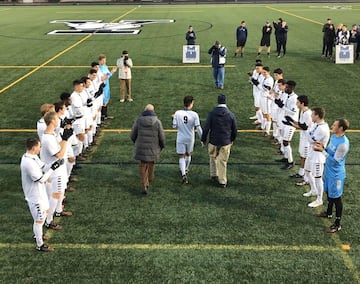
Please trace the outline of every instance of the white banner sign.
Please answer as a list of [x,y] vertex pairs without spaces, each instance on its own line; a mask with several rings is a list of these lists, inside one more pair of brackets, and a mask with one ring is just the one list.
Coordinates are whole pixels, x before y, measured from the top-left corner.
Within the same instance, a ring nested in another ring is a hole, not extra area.
[[183,45],[183,63],[200,63],[200,45]]
[[336,45],[336,58],[335,63],[338,64],[353,64],[354,62],[354,52],[353,48],[355,48],[351,45]]

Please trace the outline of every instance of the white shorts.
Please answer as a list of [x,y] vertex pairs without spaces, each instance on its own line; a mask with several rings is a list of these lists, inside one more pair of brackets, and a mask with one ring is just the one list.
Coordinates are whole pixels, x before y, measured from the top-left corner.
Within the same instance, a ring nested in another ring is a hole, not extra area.
[[85,118],[83,117],[81,118],[76,120],[73,124],[73,127],[74,133],[77,135],[86,133],[85,132]]
[[305,162],[304,168],[306,171],[310,171],[315,178],[317,178],[322,177],[324,169],[324,164],[322,163],[312,163],[310,159],[306,159]]
[[308,141],[303,141],[305,140],[300,139],[299,146],[299,151],[300,157],[304,158],[308,158],[309,157],[310,149],[310,145]]
[[50,178],[51,182],[50,186],[51,188],[51,192],[54,193],[59,193],[64,194],[67,186],[68,180],[66,165],[64,164],[57,169],[53,172]]
[[189,154],[193,152],[194,144],[194,142],[190,143],[178,143],[177,141],[176,146],[176,150],[177,154],[183,154],[187,153]]
[[260,94],[258,93],[253,92],[254,101],[254,105],[256,108],[260,108],[261,107],[260,100]]
[[260,99],[260,108],[263,114],[270,114],[271,110],[270,106],[271,102],[272,101],[267,98],[263,96],[261,96]]
[[284,141],[291,141],[293,136],[295,132],[295,128],[291,126],[285,125],[283,127],[282,136]]
[[34,203],[28,202],[28,206],[30,210],[30,212],[32,216],[34,221],[38,223],[43,223],[45,220],[47,216],[49,209],[49,204],[47,201],[43,201],[40,203]]

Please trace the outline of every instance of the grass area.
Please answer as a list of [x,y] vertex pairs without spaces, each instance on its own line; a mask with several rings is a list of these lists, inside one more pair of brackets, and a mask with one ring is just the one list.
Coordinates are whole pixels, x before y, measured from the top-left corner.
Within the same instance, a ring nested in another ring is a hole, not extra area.
[[[254,128],[248,118],[253,113],[251,88],[248,83],[246,74],[254,64],[262,26],[266,20],[286,19],[289,25],[288,54],[285,58],[262,58],[272,70],[281,66],[288,78],[298,82],[297,93],[309,95],[311,106],[322,106],[327,110],[327,122],[344,116],[350,120],[352,130],[360,129],[358,117],[359,62],[353,65],[336,65],[321,58],[322,23],[330,16],[334,23],[343,22],[350,26],[358,20],[359,4],[353,4],[350,10],[330,9],[318,4],[287,5],[214,5],[112,6],[0,7],[0,49],[5,52],[0,64],[0,94],[3,106],[0,110],[0,282],[5,283],[65,282],[70,283],[340,283],[360,283],[359,209],[359,180],[359,132],[348,133],[352,149],[348,161],[348,176],[344,198],[343,230],[335,235],[327,235],[322,230],[331,224],[312,216],[321,209],[312,210],[306,206],[308,200],[301,196],[306,188],[298,188],[274,160],[276,149],[256,132],[242,132]],[[42,254],[34,251],[31,236],[32,220],[23,198],[18,162],[24,150],[23,141],[33,133],[1,133],[1,129],[35,129],[39,106],[44,102],[56,102],[61,91],[71,91],[71,81],[87,74],[89,63],[95,60],[99,53],[106,53],[110,67],[126,48],[134,61],[133,76],[134,103],[122,104],[118,102],[119,87],[116,78],[111,79],[112,97],[109,110],[115,118],[100,138],[100,144],[79,172],[80,183],[73,185],[77,191],[68,194],[67,208],[75,213],[72,218],[58,220],[65,228],[58,232],[47,232],[50,244],[55,247],[54,253]],[[153,103],[165,129],[171,128],[171,114],[182,107],[182,99],[185,94],[195,95],[195,109],[203,123],[209,111],[215,106],[218,93],[213,87],[207,50],[217,38],[228,48],[225,88],[229,106],[238,119],[240,133],[231,153],[228,171],[229,189],[225,191],[212,186],[208,180],[208,153],[196,143],[190,174],[190,186],[182,186],[175,151],[175,133],[166,133],[167,145],[156,168],[156,178],[146,199],[140,193],[137,164],[132,157],[133,147],[127,132],[117,133],[115,129],[129,129],[146,103]],[[166,19],[176,19],[176,23],[147,25],[137,36],[91,36],[79,44],[85,36],[46,36],[47,31],[64,28],[61,24],[48,24],[53,19],[100,19],[107,21],[126,19]],[[184,66],[181,61],[185,33],[189,23],[194,26],[201,49],[201,64]],[[245,58],[233,58],[235,28],[243,18],[247,21],[249,36]],[[341,251],[341,244],[351,244],[350,252]],[[296,153],[298,140],[297,134],[293,142]]]

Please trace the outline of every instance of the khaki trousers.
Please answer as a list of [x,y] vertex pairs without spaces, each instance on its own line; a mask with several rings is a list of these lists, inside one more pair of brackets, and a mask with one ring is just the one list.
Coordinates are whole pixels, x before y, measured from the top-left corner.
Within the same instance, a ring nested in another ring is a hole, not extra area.
[[219,183],[222,184],[227,184],[227,162],[229,158],[231,148],[232,144],[227,145],[223,146],[216,146],[209,143],[208,146],[208,150],[210,161],[210,175],[211,177],[218,176]]
[[127,92],[127,99],[131,99],[131,79],[120,79],[120,99],[125,99],[125,95]]
[[140,161],[139,168],[140,172],[141,184],[143,189],[148,187],[150,182],[154,179],[154,168],[155,164],[154,162],[150,162]]

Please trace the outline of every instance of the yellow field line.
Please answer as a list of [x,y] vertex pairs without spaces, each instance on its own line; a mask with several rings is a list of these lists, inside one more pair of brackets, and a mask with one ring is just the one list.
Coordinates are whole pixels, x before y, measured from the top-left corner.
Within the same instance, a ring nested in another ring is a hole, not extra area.
[[[354,264],[347,251],[342,250],[338,250],[338,252],[341,256],[345,265],[351,273],[353,277],[356,282],[354,283],[360,283],[360,274]],[[344,244],[343,243],[337,233],[335,233],[330,237],[334,240],[336,247],[340,247]],[[329,227],[330,223],[329,220],[325,219],[323,219],[323,224],[324,222],[325,227]],[[345,244],[348,245],[352,245],[350,244]]]
[[[211,67],[210,63],[209,65],[162,65],[154,66],[156,65],[140,66],[133,66],[132,69],[136,69],[157,68],[209,68]],[[37,68],[41,66],[39,66],[11,66],[12,65],[3,66],[0,65],[0,69],[22,69]],[[47,65],[49,66],[42,66],[41,68],[51,69],[74,68],[89,68],[89,66],[51,66]],[[232,68],[236,66],[234,65],[226,65],[226,67],[230,67]]]
[[[341,251],[341,247],[324,246],[302,245],[235,245],[213,244],[99,244],[95,244],[53,243],[52,246],[56,249],[95,249],[130,250],[221,250],[242,251],[240,250],[249,251],[294,251],[327,252],[334,252]],[[0,249],[22,249],[34,247],[34,243],[20,243],[16,244],[12,243],[0,243]]]
[[278,9],[268,6],[266,6],[266,8],[282,13],[298,18],[303,20],[311,22],[316,24],[323,25],[323,23],[307,18],[300,16],[297,15],[283,10]]
[[[49,63],[53,61],[68,51],[77,46],[92,36],[91,34],[86,36],[67,48],[60,52],[43,63],[19,78],[2,89],[0,90],[0,94],[4,92],[15,85],[28,77],[42,68]],[[138,8],[136,7],[124,14],[118,17],[111,22],[116,21],[134,11]]]

